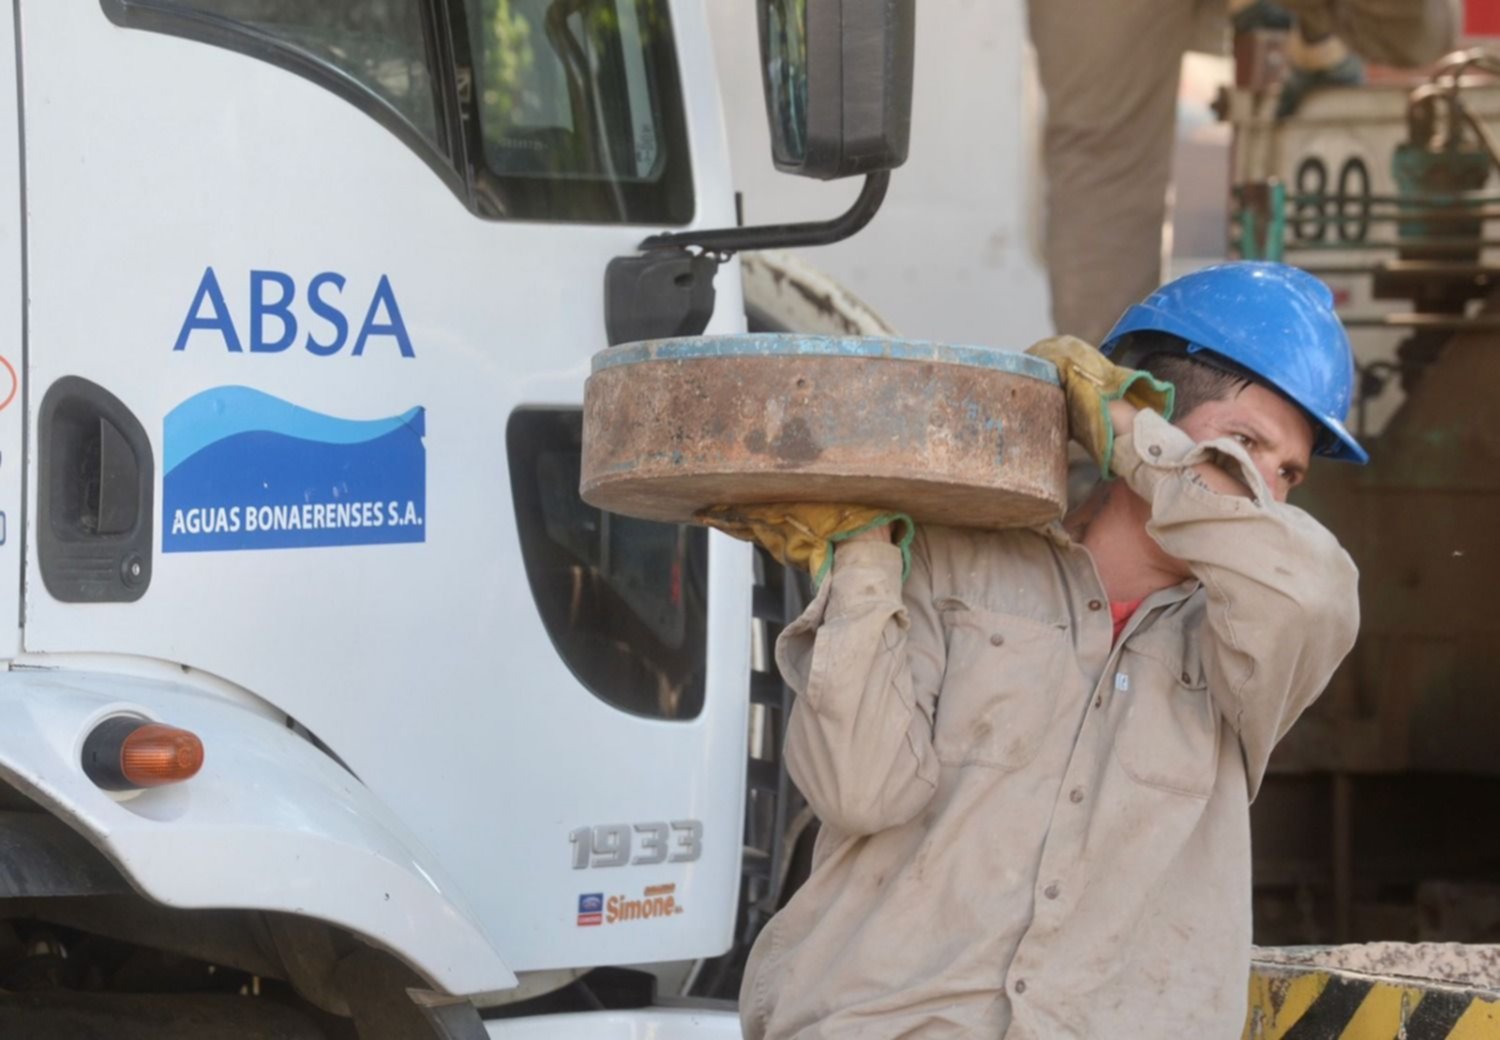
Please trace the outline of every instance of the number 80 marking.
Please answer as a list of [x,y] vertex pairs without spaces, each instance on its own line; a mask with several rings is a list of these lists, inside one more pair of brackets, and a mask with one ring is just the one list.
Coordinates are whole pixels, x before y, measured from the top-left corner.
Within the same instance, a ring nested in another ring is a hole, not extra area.
[[701,822],[694,820],[682,820],[669,823],[652,823],[605,825],[578,828],[568,835],[573,848],[573,869],[620,867],[627,865],[653,865],[665,862],[682,863],[695,861],[701,857],[703,829]]
[[1329,169],[1319,156],[1308,156],[1299,164],[1295,175],[1297,200],[1294,206],[1293,232],[1296,240],[1322,242],[1327,238],[1330,224],[1335,228],[1339,241],[1354,243],[1366,241],[1370,227],[1371,195],[1371,177],[1364,160],[1356,155],[1347,159],[1339,169],[1336,195],[1329,195]]

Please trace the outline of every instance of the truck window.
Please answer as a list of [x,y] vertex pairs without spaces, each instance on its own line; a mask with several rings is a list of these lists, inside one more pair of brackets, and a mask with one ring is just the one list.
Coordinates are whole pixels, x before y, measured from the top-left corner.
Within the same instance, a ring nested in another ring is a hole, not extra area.
[[690,720],[702,710],[705,685],[707,601],[707,535],[703,528],[646,522],[604,512],[587,505],[579,496],[581,413],[578,409],[521,409],[512,414],[507,427],[507,450],[520,546],[533,599],[554,647],[578,680],[600,699],[622,710],[652,718]]
[[675,50],[666,0],[470,0],[469,9],[483,159],[478,185],[498,215],[521,219],[662,224],[684,224],[692,218],[693,202]]
[[421,0],[217,0],[119,0],[105,6],[117,20],[154,28],[156,19],[174,15],[197,26],[183,25],[172,27],[183,35],[227,43],[235,35],[238,48],[253,52],[257,38],[265,50],[297,50],[384,100],[430,142],[437,143],[437,105]]
[[287,68],[349,99],[405,141],[475,213],[490,219],[676,225],[691,221],[694,204],[683,101],[667,0],[99,0],[111,19],[124,26],[164,32],[229,48]]

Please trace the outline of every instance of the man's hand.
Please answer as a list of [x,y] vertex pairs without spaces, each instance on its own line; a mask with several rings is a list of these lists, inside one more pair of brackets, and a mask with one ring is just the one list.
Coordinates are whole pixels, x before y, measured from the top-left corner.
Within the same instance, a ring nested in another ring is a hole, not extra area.
[[1114,434],[1117,438],[1125,435],[1132,431],[1135,418],[1141,409],[1122,398],[1108,402],[1108,410]]
[[[1193,467],[1194,472],[1209,489],[1217,493],[1239,497],[1251,497],[1252,493],[1245,483],[1227,468],[1214,462],[1204,462]],[[1108,410],[1115,437],[1124,436],[1132,430],[1135,418],[1141,410],[1123,398],[1109,402]]]
[[[1175,392],[1173,387],[1149,374],[1113,364],[1095,348],[1074,337],[1060,336],[1038,342],[1026,352],[1048,361],[1056,367],[1067,401],[1070,434],[1098,463],[1102,476],[1109,478],[1115,436],[1130,427],[1118,425],[1140,408],[1151,408],[1170,420]],[[1132,411],[1117,418],[1111,404],[1126,402]]]
[[903,579],[909,567],[909,545],[914,532],[913,522],[905,514],[870,507],[814,503],[712,507],[701,511],[695,516],[699,522],[741,539],[756,542],[783,564],[804,569],[820,582],[831,566],[835,544],[844,541],[882,541],[891,544],[893,522],[902,525],[902,535],[897,543],[903,554]]

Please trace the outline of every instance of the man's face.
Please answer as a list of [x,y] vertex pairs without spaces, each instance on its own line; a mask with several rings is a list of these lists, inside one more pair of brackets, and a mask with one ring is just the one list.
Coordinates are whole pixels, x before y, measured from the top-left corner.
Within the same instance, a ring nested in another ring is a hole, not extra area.
[[1203,403],[1180,420],[1177,424],[1197,442],[1226,438],[1236,440],[1243,446],[1278,502],[1284,502],[1290,490],[1305,479],[1314,442],[1313,429],[1301,411],[1274,392],[1252,383],[1230,399]]

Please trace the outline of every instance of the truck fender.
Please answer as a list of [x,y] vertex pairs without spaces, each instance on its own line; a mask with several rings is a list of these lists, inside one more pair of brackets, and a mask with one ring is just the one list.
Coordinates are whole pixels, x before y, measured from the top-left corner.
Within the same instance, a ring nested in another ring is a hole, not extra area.
[[[226,908],[290,913],[323,920],[358,934],[395,955],[441,990],[464,996],[512,988],[518,982],[435,860],[380,799],[334,759],[276,719],[223,697],[174,682],[81,671],[25,669],[0,674],[0,776],[66,822],[103,852],[141,894],[164,905],[184,909]],[[102,791],[85,776],[81,763],[82,741],[100,720],[123,713],[191,730],[203,740],[206,758],[199,774],[184,783],[120,795]]]

